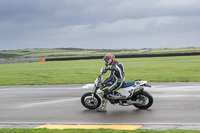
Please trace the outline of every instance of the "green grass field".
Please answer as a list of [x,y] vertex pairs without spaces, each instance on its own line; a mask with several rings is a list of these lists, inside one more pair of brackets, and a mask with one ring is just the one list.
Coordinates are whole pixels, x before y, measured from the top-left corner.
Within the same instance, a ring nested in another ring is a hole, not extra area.
[[[36,85],[59,84],[83,84],[92,83],[100,73],[100,69],[104,66],[104,62],[99,59],[94,60],[87,60],[65,61],[58,61],[46,62],[30,63],[8,64],[0,64],[0,86],[21,85]],[[141,58],[130,58],[118,59],[125,65],[125,70],[126,82],[132,81],[136,79],[141,79],[146,80],[149,82],[200,82],[200,56],[178,56],[176,57],[163,57]]]
[[71,129],[59,130],[53,129],[55,130],[45,129],[0,129],[0,133],[200,133],[200,131],[186,130],[139,130],[141,129],[137,130],[120,130],[104,129],[92,129],[88,130],[80,129]]

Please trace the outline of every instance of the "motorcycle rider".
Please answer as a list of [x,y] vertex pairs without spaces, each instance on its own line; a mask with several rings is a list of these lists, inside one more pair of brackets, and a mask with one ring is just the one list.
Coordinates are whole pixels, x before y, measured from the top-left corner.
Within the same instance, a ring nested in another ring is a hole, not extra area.
[[[106,73],[109,69],[110,71],[110,73],[108,77],[103,81],[102,86],[106,85],[108,82],[112,82],[113,83],[108,89],[104,90],[104,97],[102,101],[102,105],[98,108],[95,110],[101,112],[105,112],[107,111],[106,107],[107,103],[107,100],[105,98],[115,90],[119,89],[124,83],[125,82],[124,67],[122,63],[117,60],[115,60],[115,56],[112,54],[108,54],[106,55],[105,55],[103,59],[105,62],[106,69],[105,67],[104,72]],[[113,65],[110,67],[108,67],[108,65]]]

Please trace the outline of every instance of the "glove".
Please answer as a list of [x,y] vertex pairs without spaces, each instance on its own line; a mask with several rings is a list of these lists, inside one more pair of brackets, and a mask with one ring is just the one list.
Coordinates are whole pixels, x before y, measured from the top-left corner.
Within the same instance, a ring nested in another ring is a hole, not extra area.
[[105,68],[102,72],[102,73],[106,73],[107,71]]
[[106,73],[109,69],[110,71],[110,67],[108,67],[104,69],[103,72],[104,73]]

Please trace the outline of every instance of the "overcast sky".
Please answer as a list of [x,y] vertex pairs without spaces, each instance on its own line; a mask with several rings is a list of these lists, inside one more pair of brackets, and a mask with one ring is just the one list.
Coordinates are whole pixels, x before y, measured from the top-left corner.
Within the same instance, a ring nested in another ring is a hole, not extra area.
[[154,48],[177,47],[194,47],[192,46],[200,47],[200,0],[0,0],[0,50],[31,48],[59,48],[63,47],[65,48],[69,47],[86,48]]

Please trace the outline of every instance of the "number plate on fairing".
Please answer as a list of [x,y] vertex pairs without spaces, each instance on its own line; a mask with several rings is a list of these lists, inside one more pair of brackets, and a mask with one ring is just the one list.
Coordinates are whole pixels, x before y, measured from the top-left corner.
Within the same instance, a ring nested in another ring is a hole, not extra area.
[[116,91],[120,93],[124,96],[126,96],[126,98],[131,97],[133,95],[135,88],[136,87],[131,86],[130,87],[124,88],[118,90]]

